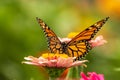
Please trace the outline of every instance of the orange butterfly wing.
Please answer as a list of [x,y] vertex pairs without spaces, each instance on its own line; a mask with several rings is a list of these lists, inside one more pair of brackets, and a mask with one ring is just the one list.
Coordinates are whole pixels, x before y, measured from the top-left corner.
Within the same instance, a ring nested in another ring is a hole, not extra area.
[[48,44],[50,44],[48,46],[52,54],[53,53],[61,53],[62,51],[61,46],[61,42],[60,41],[54,32],[41,20],[42,19],[36,18],[38,22],[42,28],[48,40]]
[[109,17],[106,18],[101,20],[92,25],[77,35],[69,42],[68,41],[67,48],[67,54],[68,52],[70,56],[74,56],[78,58],[78,59],[84,56],[85,56],[85,55],[91,48],[90,44],[89,43],[89,39],[90,41],[92,37],[93,38],[95,35],[103,25],[104,23],[105,25],[105,23],[108,19]]

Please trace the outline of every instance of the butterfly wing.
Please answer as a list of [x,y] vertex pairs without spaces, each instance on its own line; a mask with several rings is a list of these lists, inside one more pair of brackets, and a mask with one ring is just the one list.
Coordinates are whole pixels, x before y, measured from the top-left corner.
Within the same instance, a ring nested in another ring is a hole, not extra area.
[[52,54],[53,53],[60,53],[61,49],[61,42],[60,41],[54,32],[41,20],[42,19],[36,18],[39,24],[42,28],[48,40],[48,44],[50,44],[48,46]]
[[87,28],[83,31],[77,35],[69,42],[68,41],[67,48],[68,46],[67,51],[68,52],[70,56],[74,56],[78,58],[78,59],[85,55],[91,48],[90,44],[89,43],[89,39],[90,41],[92,37],[93,38],[95,35],[105,23],[108,19],[109,17],[106,18],[99,21]]

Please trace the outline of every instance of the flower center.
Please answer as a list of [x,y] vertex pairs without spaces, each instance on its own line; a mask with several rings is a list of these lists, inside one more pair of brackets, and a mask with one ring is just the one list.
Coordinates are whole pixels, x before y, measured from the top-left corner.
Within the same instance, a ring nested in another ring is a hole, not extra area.
[[64,58],[68,58],[69,56],[65,54],[52,53],[46,53],[42,54],[42,57],[50,60],[54,59],[53,60],[58,58],[59,57]]

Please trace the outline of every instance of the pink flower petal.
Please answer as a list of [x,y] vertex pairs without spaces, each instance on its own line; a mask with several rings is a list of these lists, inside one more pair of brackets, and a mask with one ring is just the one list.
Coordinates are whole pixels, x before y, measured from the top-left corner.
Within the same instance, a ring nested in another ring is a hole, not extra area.
[[99,36],[98,36],[94,39],[96,40],[90,40],[89,43],[90,43],[92,47],[100,46],[108,42],[102,38],[104,37],[101,35]]
[[103,74],[98,74],[94,72],[88,72],[88,78],[82,71],[81,74],[80,74],[82,78],[79,80],[104,80],[104,78]]
[[23,58],[28,61],[24,61],[23,63],[33,65],[41,66],[52,67],[56,67],[56,68],[60,67],[64,68],[62,67],[66,68],[80,65],[84,65],[82,64],[88,61],[87,60],[79,61],[74,61],[74,58],[76,57],[71,57],[65,58],[61,57],[57,57],[54,59],[52,58],[48,59],[41,57],[37,58],[32,56],[28,56],[28,57]]
[[83,63],[88,62],[88,60],[83,60],[81,61],[76,61],[70,65],[70,67],[74,66],[83,65]]
[[82,72],[80,74],[82,78],[79,80],[89,80],[86,75]]
[[104,78],[103,74],[98,74],[94,72],[88,72],[88,74],[92,80],[104,80]]
[[72,39],[70,38],[62,38],[58,37],[61,42],[68,42]]

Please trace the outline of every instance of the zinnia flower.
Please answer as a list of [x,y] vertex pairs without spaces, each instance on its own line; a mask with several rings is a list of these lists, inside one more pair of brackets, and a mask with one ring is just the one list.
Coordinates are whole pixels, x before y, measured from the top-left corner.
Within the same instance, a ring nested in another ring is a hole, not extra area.
[[[67,68],[79,65],[83,65],[84,62],[87,62],[87,60],[79,61],[74,61],[75,57],[69,57],[65,58],[65,53],[64,55],[63,53],[64,57],[60,55],[62,55],[62,54],[56,55],[52,54],[48,53],[50,54],[46,53],[48,54],[44,54],[38,58],[31,56],[26,57],[23,59],[28,60],[23,62],[23,63],[28,64],[39,66],[46,67],[50,67],[63,68]],[[48,55],[48,57],[47,58],[42,56],[47,55]],[[52,56],[49,57],[49,55],[54,55]]]
[[82,71],[80,75],[81,75],[81,76],[80,80],[104,80],[104,75],[102,74],[98,74],[95,72],[90,72],[86,73],[88,74],[88,78]]
[[71,67],[80,65],[87,66],[83,63],[88,61],[86,60],[78,61],[74,61],[75,57],[69,57],[65,54],[57,54],[48,53],[44,54],[41,56],[37,58],[32,56],[25,57],[24,59],[28,61],[23,61],[22,63],[33,65],[44,67],[48,72],[48,74],[52,77],[59,77],[62,72],[66,69]]
[[90,43],[92,47],[100,46],[108,42],[102,38],[104,37],[101,35],[99,36],[98,36],[94,39],[96,40],[90,40],[89,43]]
[[[94,41],[93,39],[89,41],[90,44],[92,48],[103,45],[108,42],[102,37],[104,36],[100,35],[96,37]],[[78,34],[77,32],[72,32],[68,34],[68,38],[59,38],[61,42],[69,42],[72,38]]]

